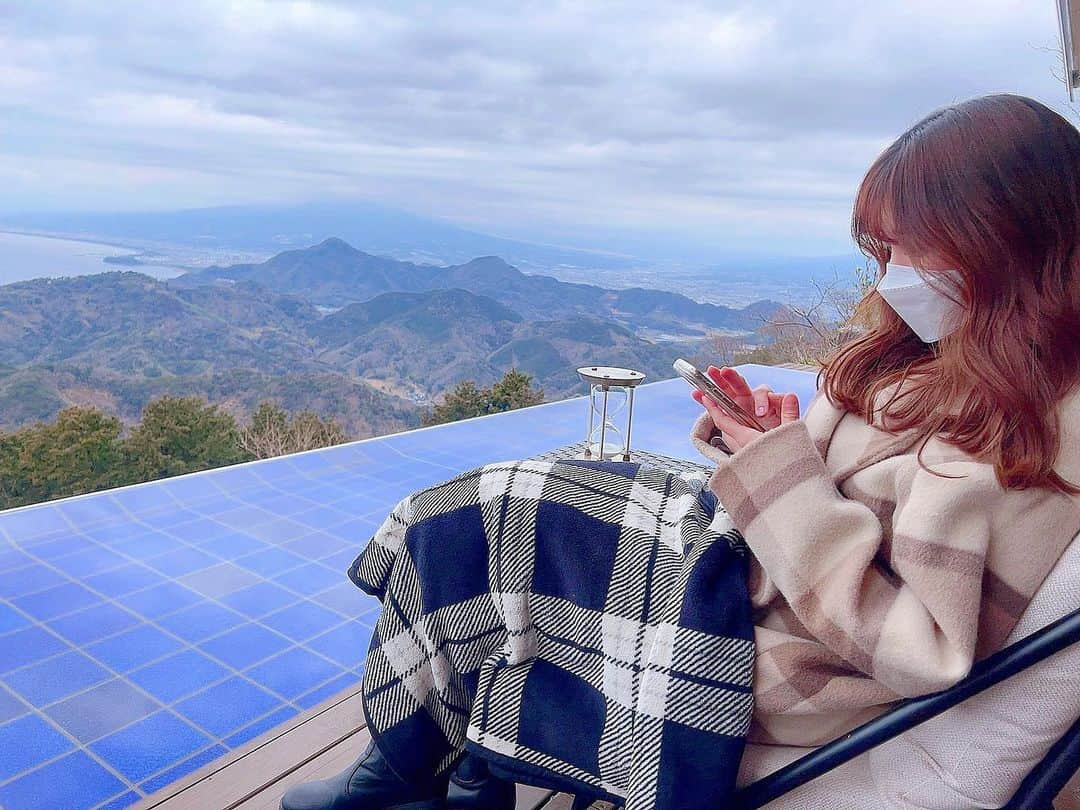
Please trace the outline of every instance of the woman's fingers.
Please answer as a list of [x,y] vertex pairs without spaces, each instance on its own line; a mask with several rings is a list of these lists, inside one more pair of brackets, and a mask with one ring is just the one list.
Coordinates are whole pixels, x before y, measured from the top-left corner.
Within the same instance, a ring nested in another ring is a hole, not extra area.
[[709,365],[707,373],[740,407],[747,411],[753,413],[755,408],[754,395],[746,381],[739,372],[729,367],[718,368]]
[[765,417],[770,414],[772,404],[771,399],[771,390],[766,385],[759,385],[753,389],[752,393],[754,401],[754,413],[758,418]]
[[781,424],[798,421],[800,417],[800,404],[797,396],[793,393],[787,393],[783,395],[780,407],[780,420]]
[[737,451],[754,439],[762,435],[759,431],[744,426],[732,418],[709,397],[697,390],[692,391],[692,397],[706,408],[715,426],[722,432],[726,445],[733,451]]

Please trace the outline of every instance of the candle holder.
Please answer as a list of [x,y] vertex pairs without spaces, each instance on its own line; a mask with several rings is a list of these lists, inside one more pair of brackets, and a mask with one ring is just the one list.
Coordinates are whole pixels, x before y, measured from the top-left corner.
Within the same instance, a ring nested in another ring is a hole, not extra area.
[[[578,374],[590,385],[588,429],[583,457],[585,459],[630,461],[630,440],[633,411],[634,389],[646,378],[644,373],[629,369],[615,367],[594,366],[577,368]],[[617,426],[615,420],[625,410],[626,414],[624,431]]]

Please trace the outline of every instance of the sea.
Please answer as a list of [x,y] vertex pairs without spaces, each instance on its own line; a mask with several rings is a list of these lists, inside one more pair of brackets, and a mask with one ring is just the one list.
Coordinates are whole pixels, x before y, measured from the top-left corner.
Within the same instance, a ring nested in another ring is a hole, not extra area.
[[0,285],[36,278],[78,276],[121,270],[136,270],[158,278],[167,278],[177,275],[178,271],[171,268],[152,266],[130,267],[103,263],[106,256],[136,255],[139,251],[133,248],[104,243],[84,241],[60,237],[28,234],[0,231]]

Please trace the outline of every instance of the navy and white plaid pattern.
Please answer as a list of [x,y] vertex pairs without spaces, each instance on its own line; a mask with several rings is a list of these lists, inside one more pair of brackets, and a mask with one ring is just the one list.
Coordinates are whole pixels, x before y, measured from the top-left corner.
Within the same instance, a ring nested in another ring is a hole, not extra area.
[[362,690],[367,723],[390,764],[405,778],[416,779],[451,766],[464,746],[529,781],[626,801],[627,809],[716,807],[732,789],[752,711],[753,635],[745,575],[745,547],[734,525],[707,488],[660,469],[635,463],[521,460],[486,465],[410,495],[398,503],[349,572],[354,581],[385,604],[368,654]]

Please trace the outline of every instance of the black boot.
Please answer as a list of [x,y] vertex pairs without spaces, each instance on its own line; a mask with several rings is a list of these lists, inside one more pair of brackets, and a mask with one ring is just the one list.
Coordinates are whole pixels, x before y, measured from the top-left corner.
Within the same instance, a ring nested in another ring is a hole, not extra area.
[[373,740],[364,753],[344,771],[328,779],[301,784],[290,788],[281,800],[281,810],[442,810],[447,789],[447,777],[433,777],[429,783],[422,785],[409,785],[392,772]]
[[491,774],[484,759],[466,753],[451,776],[446,798],[446,810],[464,810],[469,807],[486,810],[514,810],[516,802],[516,789],[513,783],[499,778]]

